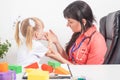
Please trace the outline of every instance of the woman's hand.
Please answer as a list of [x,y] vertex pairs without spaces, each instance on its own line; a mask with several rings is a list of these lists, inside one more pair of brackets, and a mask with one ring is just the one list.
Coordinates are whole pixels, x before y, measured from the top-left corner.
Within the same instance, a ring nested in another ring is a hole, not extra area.
[[51,51],[50,50],[47,54],[46,52],[46,56],[50,57],[64,64],[73,64],[61,56],[58,52],[55,53]]
[[51,30],[50,29],[48,33],[47,31],[46,37],[49,42],[54,42],[52,43],[56,44],[58,43],[58,39],[55,33]]
[[46,54],[46,56],[50,57],[61,62],[60,59],[61,61],[62,56],[53,48],[53,44],[52,43],[48,43],[48,48],[49,50]]
[[46,54],[46,56],[50,57],[62,63],[69,64],[73,64],[70,62],[66,59],[61,56],[60,53],[59,53],[56,51],[54,49],[52,45],[52,43],[48,43],[50,44],[48,46],[49,50]]

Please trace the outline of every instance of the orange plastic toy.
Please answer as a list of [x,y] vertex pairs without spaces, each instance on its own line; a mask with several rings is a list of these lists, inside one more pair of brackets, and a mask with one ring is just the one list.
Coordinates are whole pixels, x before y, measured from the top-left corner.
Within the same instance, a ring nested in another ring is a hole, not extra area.
[[34,63],[33,63],[25,67],[25,68],[29,68],[38,69],[39,67],[38,63],[36,62]]
[[70,74],[69,71],[68,71],[65,69],[61,67],[57,67],[56,69],[55,67],[54,73],[59,74],[67,75]]
[[7,72],[8,70],[8,63],[6,62],[1,62],[0,65],[0,72]]
[[52,66],[50,66],[46,64],[42,64],[41,67],[41,69],[45,71],[49,71],[49,73],[53,72],[53,70]]

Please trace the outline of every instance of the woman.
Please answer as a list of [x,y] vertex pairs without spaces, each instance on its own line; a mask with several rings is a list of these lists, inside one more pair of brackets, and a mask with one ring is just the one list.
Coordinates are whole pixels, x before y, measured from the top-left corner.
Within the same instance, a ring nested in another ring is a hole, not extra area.
[[80,1],[75,1],[66,7],[63,13],[64,13],[64,17],[66,18],[68,22],[67,21],[67,26],[71,28],[74,33],[73,34],[70,41],[68,43],[66,47],[66,51],[64,51],[64,50],[61,46],[56,35],[50,30],[47,36],[46,36],[51,43],[54,43],[56,45],[57,51],[55,51],[50,47],[52,46],[48,47],[51,49],[51,52],[47,53],[46,55],[55,59],[63,63],[70,64],[102,64],[104,61],[104,57],[107,50],[106,44],[104,39],[102,35],[97,31],[96,27],[93,23],[93,21],[95,21],[92,11],[90,7],[86,2],[79,0]]

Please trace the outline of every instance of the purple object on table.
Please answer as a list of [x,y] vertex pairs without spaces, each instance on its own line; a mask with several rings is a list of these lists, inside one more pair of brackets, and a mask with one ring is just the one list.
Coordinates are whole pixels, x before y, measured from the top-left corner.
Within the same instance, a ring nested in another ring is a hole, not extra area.
[[16,75],[15,71],[10,71],[6,72],[0,72],[0,80],[16,80]]

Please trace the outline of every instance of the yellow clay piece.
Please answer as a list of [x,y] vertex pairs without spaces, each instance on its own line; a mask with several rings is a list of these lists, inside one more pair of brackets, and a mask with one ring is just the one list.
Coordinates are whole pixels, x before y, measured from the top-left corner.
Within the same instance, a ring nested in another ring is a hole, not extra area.
[[48,71],[44,71],[36,69],[37,70],[30,71],[32,72],[28,72],[28,80],[49,80],[49,72]]
[[26,71],[24,72],[28,73],[36,69],[31,68],[28,68],[24,70]]

